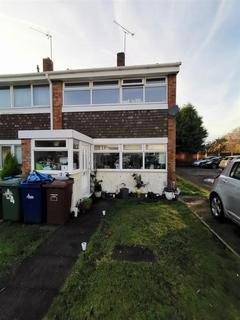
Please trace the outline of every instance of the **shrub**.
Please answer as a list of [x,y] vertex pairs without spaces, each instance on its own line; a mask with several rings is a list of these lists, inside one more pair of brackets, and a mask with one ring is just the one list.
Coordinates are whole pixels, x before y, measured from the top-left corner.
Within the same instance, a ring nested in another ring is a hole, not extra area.
[[8,153],[5,158],[3,168],[1,172],[0,171],[0,175],[2,179],[8,176],[13,176],[21,173],[20,167],[15,156],[14,156],[10,153]]

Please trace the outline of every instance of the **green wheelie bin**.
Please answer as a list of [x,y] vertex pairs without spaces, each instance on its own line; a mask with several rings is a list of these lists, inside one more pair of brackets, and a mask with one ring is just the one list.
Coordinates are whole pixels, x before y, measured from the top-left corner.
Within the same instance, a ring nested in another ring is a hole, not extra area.
[[12,179],[0,181],[0,186],[2,194],[2,203],[3,219],[5,220],[16,221],[20,221],[21,217],[21,212],[20,195],[19,186],[21,179],[19,178],[16,178]]

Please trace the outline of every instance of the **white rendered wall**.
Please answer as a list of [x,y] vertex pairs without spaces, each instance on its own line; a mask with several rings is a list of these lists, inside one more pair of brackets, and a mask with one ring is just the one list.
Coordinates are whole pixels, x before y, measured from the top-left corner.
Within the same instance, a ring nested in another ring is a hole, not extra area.
[[108,192],[112,192],[114,193],[119,192],[122,183],[125,183],[130,192],[136,192],[135,185],[135,181],[132,176],[133,173],[141,174],[142,179],[143,183],[147,183],[146,187],[141,189],[143,193],[150,192],[158,193],[162,194],[163,189],[167,184],[167,172],[143,172],[133,171],[129,172],[119,171],[114,172],[112,171],[105,171],[97,170],[97,180],[103,180],[102,185],[102,190]]

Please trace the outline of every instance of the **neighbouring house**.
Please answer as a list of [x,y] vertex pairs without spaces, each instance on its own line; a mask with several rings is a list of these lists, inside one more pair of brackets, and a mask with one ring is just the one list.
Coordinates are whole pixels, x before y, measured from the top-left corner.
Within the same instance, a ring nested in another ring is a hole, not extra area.
[[90,171],[97,169],[97,178],[103,180],[102,187],[105,192],[117,192],[123,183],[133,192],[134,186],[133,173],[140,173],[146,186],[145,192],[149,191],[161,193],[167,182],[175,181],[175,143],[176,78],[181,62],[173,63],[125,66],[125,58],[124,53],[118,53],[116,67],[53,71],[53,63],[49,58],[43,59],[43,72],[5,75],[0,75],[0,169],[7,152],[11,151],[22,165],[22,171],[24,175],[34,169],[55,175],[62,171],[69,172],[74,179],[74,191],[73,204],[80,198],[90,195]]

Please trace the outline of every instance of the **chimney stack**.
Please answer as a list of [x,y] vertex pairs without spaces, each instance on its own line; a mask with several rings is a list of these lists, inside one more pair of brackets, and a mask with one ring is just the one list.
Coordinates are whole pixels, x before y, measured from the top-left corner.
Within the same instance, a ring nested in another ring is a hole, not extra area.
[[125,54],[124,52],[120,52],[118,53],[117,54],[117,65],[118,67],[125,66]]
[[49,57],[47,58],[43,58],[43,72],[53,71],[53,62]]

